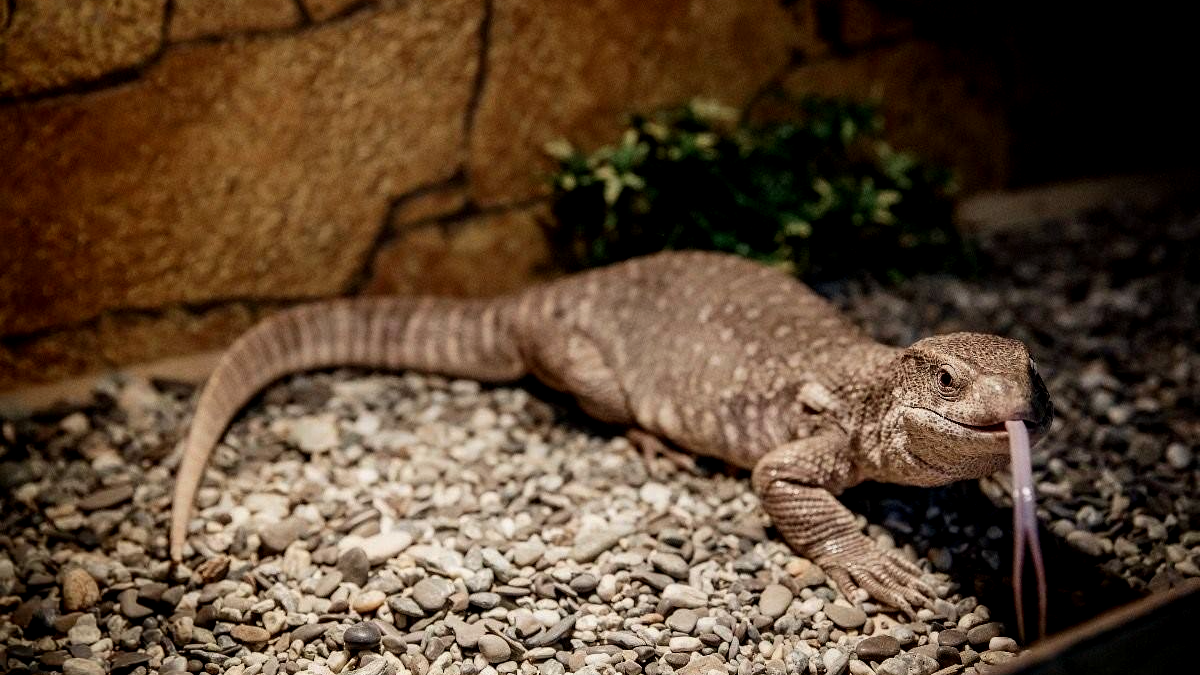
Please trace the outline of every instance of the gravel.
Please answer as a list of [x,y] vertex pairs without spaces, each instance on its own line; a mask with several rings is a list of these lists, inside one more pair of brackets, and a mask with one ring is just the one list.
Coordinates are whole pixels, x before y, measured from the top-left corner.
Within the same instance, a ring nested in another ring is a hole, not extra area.
[[[953,591],[913,620],[874,603],[848,601],[817,566],[791,552],[770,528],[745,478],[702,461],[699,475],[662,465],[652,476],[630,444],[590,425],[573,409],[522,390],[413,374],[342,371],[294,376],[272,387],[231,427],[200,490],[186,559],[179,567],[167,563],[165,533],[175,461],[171,455],[186,428],[193,390],[171,382],[107,379],[87,406],[0,424],[0,665],[16,673],[48,668],[73,673],[221,672],[242,675],[410,672],[416,675],[706,674],[847,673],[981,673],[1016,656],[1020,647],[993,606],[1009,598],[1007,583],[993,577],[975,596]],[[1195,210],[1143,217],[1119,212],[1031,234],[997,236],[982,242],[989,259],[978,281],[924,276],[887,289],[859,281],[821,289],[883,340],[901,344],[933,332],[967,329],[1005,333],[1030,343],[1059,410],[1051,436],[1034,452],[1040,516],[1049,545],[1078,552],[1080,569],[1100,570],[1135,594],[1200,575],[1200,532],[1195,531],[1200,385]],[[1008,568],[1003,508],[980,512],[978,499],[1007,504],[1006,475],[937,490],[848,494],[848,501],[868,516],[867,534],[961,580],[964,570]]]

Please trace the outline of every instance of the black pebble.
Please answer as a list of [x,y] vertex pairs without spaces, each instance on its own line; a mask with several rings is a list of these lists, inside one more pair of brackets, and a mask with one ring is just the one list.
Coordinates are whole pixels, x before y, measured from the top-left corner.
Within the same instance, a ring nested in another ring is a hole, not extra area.
[[378,645],[382,636],[379,628],[372,622],[359,622],[348,628],[344,633],[343,638],[347,648],[355,650],[371,649]]

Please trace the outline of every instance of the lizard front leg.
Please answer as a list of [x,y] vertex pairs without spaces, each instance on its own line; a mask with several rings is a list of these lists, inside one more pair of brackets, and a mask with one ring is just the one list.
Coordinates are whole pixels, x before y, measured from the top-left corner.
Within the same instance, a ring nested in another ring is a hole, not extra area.
[[924,571],[895,552],[880,549],[857,527],[854,516],[825,486],[838,488],[845,484],[852,468],[845,458],[849,441],[842,431],[827,431],[783,446],[763,456],[753,469],[752,484],[766,512],[789,545],[821,566],[849,597],[857,595],[860,588],[871,596],[913,614],[913,605],[929,606],[935,593],[923,579]]

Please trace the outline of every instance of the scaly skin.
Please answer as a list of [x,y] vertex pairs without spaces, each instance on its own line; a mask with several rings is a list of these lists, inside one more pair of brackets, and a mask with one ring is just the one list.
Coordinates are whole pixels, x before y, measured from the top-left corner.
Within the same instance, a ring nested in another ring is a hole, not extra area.
[[680,448],[752,470],[753,487],[778,530],[794,549],[818,563],[851,595],[868,594],[909,611],[935,595],[916,566],[873,545],[834,495],[864,480],[931,486],[990,474],[1008,462],[1007,420],[1025,420],[1036,437],[1045,432],[1052,418],[1048,395],[1023,344],[998,336],[960,333],[924,339],[904,350],[877,344],[801,283],[784,273],[730,255],[673,251],[590,271],[491,301],[389,298],[344,300],[299,307],[271,317],[239,339],[224,356],[201,395],[177,480],[171,531],[171,556],[181,560],[191,505],[210,451],[236,412],[262,387],[287,373],[338,365],[402,368],[493,382],[512,381],[528,373],[574,396],[589,415],[664,440]]

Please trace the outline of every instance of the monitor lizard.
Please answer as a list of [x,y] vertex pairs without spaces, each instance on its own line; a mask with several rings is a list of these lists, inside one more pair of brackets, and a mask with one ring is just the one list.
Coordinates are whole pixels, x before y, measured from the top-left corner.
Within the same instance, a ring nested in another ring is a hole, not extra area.
[[271,316],[239,338],[223,356],[202,391],[184,447],[174,495],[170,540],[171,558],[182,559],[192,503],[210,453],[233,417],[261,388],[288,373],[345,365],[414,370],[490,382],[508,382],[529,374],[573,396],[584,411],[602,421],[635,430],[631,438],[644,443],[662,442],[750,470],[753,489],[777,530],[795,550],[820,565],[849,597],[863,599],[868,595],[910,612],[937,596],[930,577],[894,549],[884,550],[868,538],[835,495],[864,480],[931,486],[988,475],[1008,464],[1009,441],[1005,421],[1022,420],[1035,440],[1047,432],[1052,415],[1049,395],[1023,343],[988,334],[956,333],[925,338],[904,349],[878,343],[789,273],[731,255],[689,251],[660,253],[569,276],[494,299],[362,297],[300,305]]

